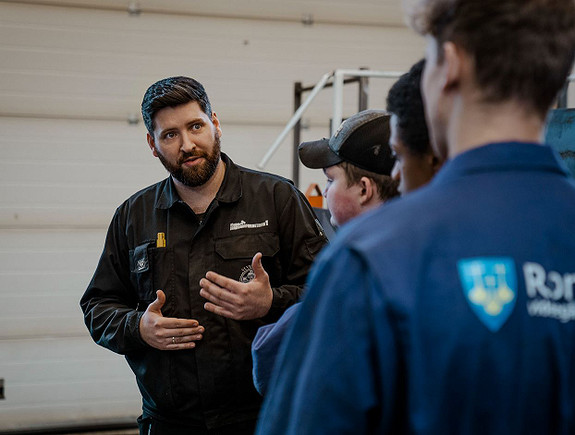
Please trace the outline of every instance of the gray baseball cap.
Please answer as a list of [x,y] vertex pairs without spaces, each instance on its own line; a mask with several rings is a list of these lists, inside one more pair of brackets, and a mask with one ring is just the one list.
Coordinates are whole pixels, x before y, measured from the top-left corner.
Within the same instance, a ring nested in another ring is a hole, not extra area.
[[390,134],[389,125],[390,115],[384,110],[364,110],[344,120],[331,139],[324,139],[302,143],[298,148],[299,158],[305,166],[315,169],[325,168],[346,161],[360,168],[379,174],[390,175],[395,161],[388,144]]

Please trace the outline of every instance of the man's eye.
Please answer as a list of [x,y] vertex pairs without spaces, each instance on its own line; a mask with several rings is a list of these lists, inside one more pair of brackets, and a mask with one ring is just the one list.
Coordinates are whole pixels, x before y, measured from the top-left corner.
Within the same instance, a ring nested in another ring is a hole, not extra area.
[[193,124],[192,127],[193,130],[200,130],[202,126],[202,124],[198,124],[200,123],[197,124]]
[[176,133],[174,132],[169,132],[164,135],[165,140],[166,139],[172,139],[176,137]]

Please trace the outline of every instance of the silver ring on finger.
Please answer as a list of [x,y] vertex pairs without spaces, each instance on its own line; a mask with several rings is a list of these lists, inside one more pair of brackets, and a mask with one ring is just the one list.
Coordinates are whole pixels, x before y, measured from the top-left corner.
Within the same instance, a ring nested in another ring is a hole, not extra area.
[[175,338],[173,335],[172,340],[172,344],[176,344]]

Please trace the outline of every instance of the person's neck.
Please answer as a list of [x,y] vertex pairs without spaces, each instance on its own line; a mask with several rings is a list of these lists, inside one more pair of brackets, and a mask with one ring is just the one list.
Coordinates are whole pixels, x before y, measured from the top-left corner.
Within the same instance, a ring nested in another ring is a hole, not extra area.
[[378,192],[376,191],[370,201],[362,205],[362,207],[361,214],[374,209],[380,206],[387,201],[381,199],[379,196]]
[[216,195],[223,181],[226,169],[225,163],[220,159],[215,171],[211,178],[207,182],[200,186],[192,187],[184,185],[179,181],[172,177],[176,190],[183,201],[187,203],[192,210],[197,214],[205,213]]
[[455,100],[447,138],[449,159],[461,153],[489,143],[500,142],[541,142],[544,123],[540,116],[533,111],[525,109],[524,105],[514,101],[488,104],[484,103],[465,104],[464,99],[461,97]]

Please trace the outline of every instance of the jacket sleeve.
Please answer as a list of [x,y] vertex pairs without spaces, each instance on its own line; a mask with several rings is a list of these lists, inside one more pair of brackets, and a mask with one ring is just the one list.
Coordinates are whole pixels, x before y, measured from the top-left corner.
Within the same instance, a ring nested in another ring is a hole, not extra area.
[[257,391],[262,395],[265,395],[278,351],[285,335],[292,323],[300,304],[298,303],[287,309],[277,322],[260,327],[257,332],[251,347],[253,366],[253,381]]
[[117,353],[123,354],[147,346],[140,336],[139,329],[139,322],[144,312],[137,312],[138,296],[130,281],[130,274],[129,253],[125,233],[121,222],[120,211],[116,211],[108,230],[103,251],[92,279],[79,304],[84,314],[84,321],[96,343]]
[[279,218],[280,254],[284,272],[281,286],[273,286],[273,299],[271,308],[264,320],[268,322],[275,322],[287,308],[300,300],[307,275],[316,256],[327,242],[325,233],[306,198],[295,186],[289,184],[289,195],[276,195],[276,208]]
[[[390,420],[390,414],[380,412],[385,399],[379,387],[381,382],[376,367],[386,366],[383,383],[396,379],[393,333],[387,318],[379,319],[381,333],[376,335],[373,330],[371,294],[378,289],[379,284],[373,280],[364,260],[353,252],[340,246],[335,251],[332,246],[328,250],[332,254],[329,259],[322,253],[310,276],[309,288],[296,314],[280,348],[259,418],[257,435],[306,435],[376,433],[389,433],[381,421]],[[386,351],[385,360],[379,360],[375,348],[376,344]],[[393,382],[387,386],[392,392]]]

